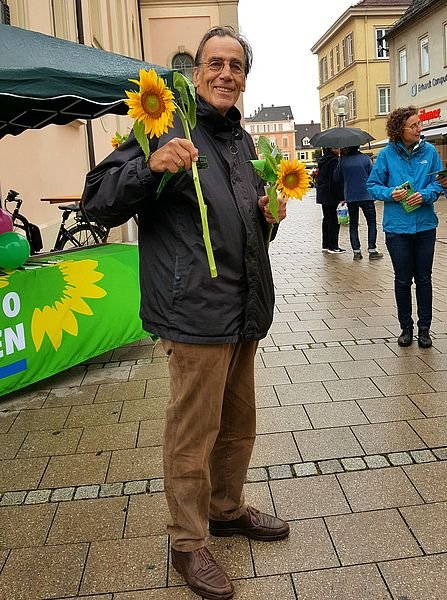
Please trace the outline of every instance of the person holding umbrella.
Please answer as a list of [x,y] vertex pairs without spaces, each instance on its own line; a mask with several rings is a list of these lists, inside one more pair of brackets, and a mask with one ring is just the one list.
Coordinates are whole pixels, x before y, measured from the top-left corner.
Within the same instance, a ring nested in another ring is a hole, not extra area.
[[391,258],[394,270],[394,289],[399,321],[402,330],[398,340],[399,346],[409,346],[413,339],[412,297],[411,288],[414,279],[416,287],[418,339],[418,345],[423,348],[428,348],[433,344],[429,332],[432,319],[432,269],[438,220],[433,206],[442,190],[440,183],[436,179],[435,172],[442,170],[442,164],[435,148],[421,136],[422,128],[417,109],[413,106],[397,108],[389,114],[386,126],[389,143],[379,154],[367,182],[367,187],[373,198],[384,201],[383,224],[387,248]]
[[322,251],[333,254],[346,252],[338,246],[339,230],[339,225],[337,215],[337,207],[339,203],[343,201],[342,186],[334,180],[334,172],[338,164],[338,159],[340,152],[340,148],[323,148],[323,156],[318,159],[318,174],[316,180],[316,202],[322,206],[323,219],[322,220]]

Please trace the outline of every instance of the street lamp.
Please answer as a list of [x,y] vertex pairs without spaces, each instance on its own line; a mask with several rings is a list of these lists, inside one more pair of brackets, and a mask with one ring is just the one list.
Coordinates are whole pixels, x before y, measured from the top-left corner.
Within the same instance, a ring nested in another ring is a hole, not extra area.
[[347,96],[341,95],[334,98],[331,104],[331,108],[333,112],[337,119],[338,125],[340,127],[345,127],[346,123],[346,120],[348,112],[348,104],[349,100]]

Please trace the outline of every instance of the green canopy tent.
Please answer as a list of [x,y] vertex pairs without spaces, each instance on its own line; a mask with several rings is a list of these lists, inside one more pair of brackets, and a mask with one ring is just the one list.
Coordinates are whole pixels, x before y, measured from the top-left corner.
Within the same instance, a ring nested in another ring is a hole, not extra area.
[[17,135],[28,129],[38,129],[50,124],[67,124],[76,119],[93,119],[108,113],[127,114],[128,107],[123,101],[125,90],[136,90],[136,85],[129,82],[129,78],[138,79],[139,68],[153,69],[172,86],[172,70],[142,61],[31,31],[7,25],[0,24],[0,139],[8,134]]

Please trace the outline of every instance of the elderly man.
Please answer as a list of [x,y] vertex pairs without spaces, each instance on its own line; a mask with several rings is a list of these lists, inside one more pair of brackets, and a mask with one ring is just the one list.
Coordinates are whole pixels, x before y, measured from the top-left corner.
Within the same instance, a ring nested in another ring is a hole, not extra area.
[[[242,535],[253,539],[266,541],[284,539],[290,528],[285,521],[258,511],[245,503],[243,488],[255,438],[255,414],[254,361],[258,343],[267,333],[272,321],[274,298],[273,282],[267,249],[268,225],[274,222],[260,181],[248,161],[257,157],[251,138],[240,126],[241,115],[235,105],[245,86],[252,59],[251,49],[247,41],[230,27],[215,27],[205,34],[197,50],[193,79],[197,94],[197,126],[192,132],[192,143],[185,139],[177,116],[173,128],[159,139],[147,163],[133,136],[88,175],[83,199],[88,212],[104,223],[117,225],[138,212],[141,291],[141,316],[144,328],[160,337],[168,359],[171,395],[167,408],[164,441],[164,473],[165,491],[171,517],[168,527],[173,565],[194,592],[210,599],[230,599],[235,592],[232,583],[206,547],[207,529],[214,536]],[[218,272],[218,278],[210,278],[200,224],[200,218],[190,169],[193,161],[197,161],[199,152],[207,156],[208,168],[200,171],[200,180],[207,205],[210,230]],[[165,170],[176,174],[156,200],[156,190]],[[279,217],[285,218],[285,203],[281,203]]]

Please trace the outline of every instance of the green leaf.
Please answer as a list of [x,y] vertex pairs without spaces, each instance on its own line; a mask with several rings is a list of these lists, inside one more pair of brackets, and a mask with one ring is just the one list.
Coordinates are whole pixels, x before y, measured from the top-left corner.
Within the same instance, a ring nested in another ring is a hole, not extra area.
[[272,183],[276,183],[277,177],[275,172],[271,168],[269,164],[266,159],[261,160],[251,160],[249,161],[252,165],[257,175],[264,181]]
[[272,151],[272,147],[269,141],[264,136],[260,136],[257,143],[258,151],[258,153],[263,155],[264,159],[271,155]]
[[147,136],[145,133],[145,129],[144,124],[140,121],[135,120],[133,125],[133,129],[135,137],[139,144],[145,156],[146,161],[148,161],[150,154],[149,144]]
[[162,191],[167,183],[175,174],[171,172],[167,171],[165,171],[156,191],[156,194],[157,200],[160,195]]
[[178,72],[174,72],[173,77],[173,84],[178,93],[181,106],[180,107],[186,118],[191,129],[195,128],[196,122],[196,110],[195,89],[191,81],[182,74]]
[[277,222],[279,221],[278,214],[278,210],[279,204],[277,192],[276,187],[269,185],[267,188],[267,195],[269,200],[268,205],[270,211]]

